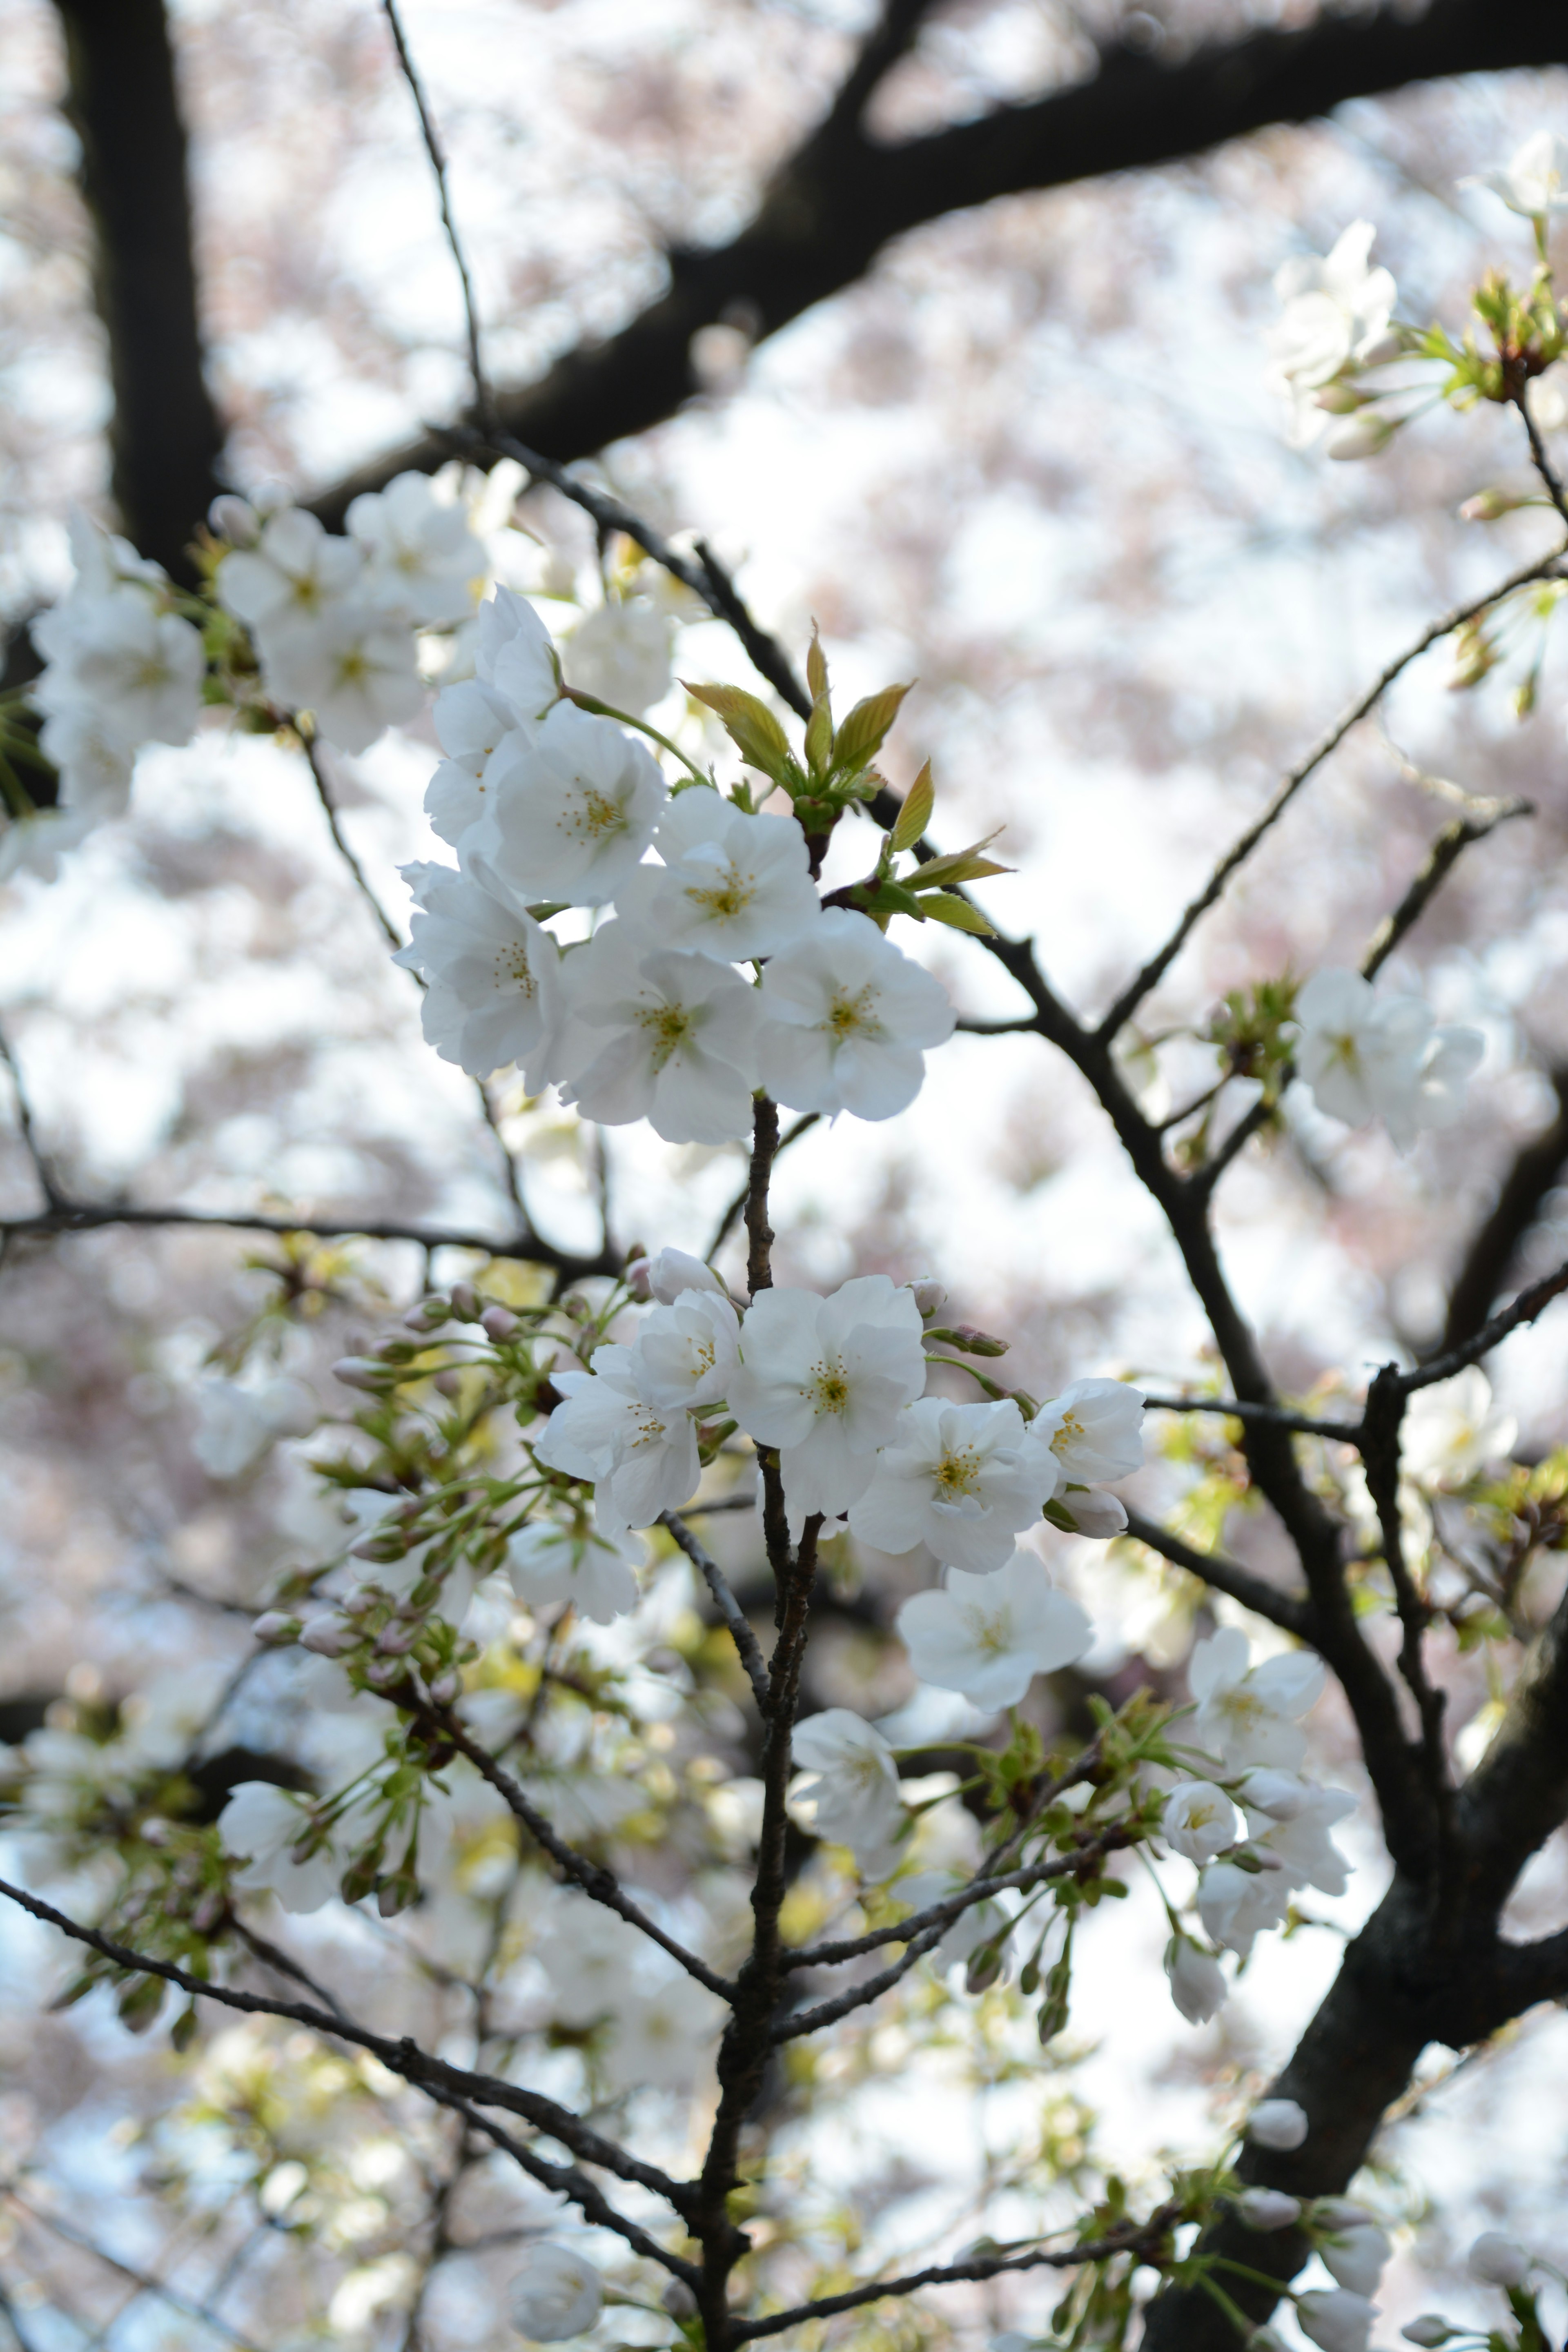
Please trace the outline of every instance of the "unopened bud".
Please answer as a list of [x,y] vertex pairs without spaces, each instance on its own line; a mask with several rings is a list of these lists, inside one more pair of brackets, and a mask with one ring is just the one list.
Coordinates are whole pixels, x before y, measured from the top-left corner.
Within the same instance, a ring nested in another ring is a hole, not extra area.
[[405,1328],[417,1331],[431,1329],[452,1318],[451,1303],[442,1296],[430,1296],[420,1302],[403,1318]]
[[492,1341],[500,1342],[509,1338],[519,1327],[519,1318],[504,1307],[493,1304],[485,1309],[480,1318],[482,1327]]
[[344,1871],[340,1881],[340,1891],[342,1900],[351,1906],[363,1899],[374,1888],[379,1855],[372,1853],[361,1854]]
[[1247,2228],[1259,2231],[1270,2231],[1292,2225],[1300,2219],[1302,2209],[1300,2200],[1286,2192],[1268,2188],[1249,2188],[1242,2190],[1236,2199],[1237,2212]]
[[436,1374],[432,1384],[440,1393],[448,1398],[455,1398],[461,1394],[462,1383],[461,1374],[456,1368],[447,1367]]
[[1525,502],[1523,499],[1495,488],[1489,488],[1463,501],[1458,510],[1459,518],[1468,522],[1491,522],[1516,509]]
[[481,1305],[477,1293],[469,1283],[462,1281],[453,1286],[450,1295],[450,1303],[453,1315],[462,1321],[478,1321],[481,1312]]
[[[628,1267],[625,1276],[626,1284],[633,1297],[644,1303],[651,1297],[651,1270],[647,1260],[644,1258],[638,1260]],[[681,2282],[672,2282],[674,2286],[681,2286]],[[681,2291],[689,2294],[682,2285]]]
[[192,1911],[190,1922],[192,1927],[198,1934],[208,1934],[218,1923],[226,1910],[226,1899],[219,1890],[212,1890],[203,1896]]
[[1392,436],[1395,427],[1393,421],[1369,408],[1333,429],[1324,442],[1325,456],[1333,460],[1351,461],[1370,457],[1381,452]]
[[449,1670],[434,1678],[429,1685],[429,1696],[435,1705],[445,1707],[450,1706],[461,1693],[462,1684],[460,1675],[454,1671]]
[[299,1638],[301,1646],[318,1654],[333,1658],[341,1656],[357,1645],[362,1637],[359,1628],[334,1614],[319,1616],[305,1626]]
[[973,1995],[984,1992],[998,1980],[1002,1973],[1003,1962],[1000,1948],[994,1944],[981,1948],[971,1958],[965,1970],[965,1990]]
[[1420,2347],[1432,2347],[1443,2346],[1460,2332],[1439,2315],[1422,2315],[1402,2327],[1401,2334],[1405,2339]]
[[333,1376],[342,1384],[374,1394],[381,1394],[395,1382],[395,1377],[385,1364],[373,1358],[354,1356],[339,1360],[332,1367]]
[[294,1842],[289,1850],[289,1860],[298,1866],[301,1866],[310,1861],[319,1850],[322,1842],[317,1828],[313,1824]]
[[350,1557],[384,1564],[395,1561],[405,1557],[410,1548],[410,1539],[405,1533],[383,1528],[360,1538],[350,1547]]
[[353,1617],[363,1616],[374,1609],[380,1596],[374,1586],[357,1584],[349,1589],[341,1599],[340,1607],[346,1615]]
[[383,1883],[377,1891],[377,1910],[382,1918],[393,1917],[410,1906],[417,1899],[418,1888],[411,1874],[400,1871],[396,1876]]
[[375,1650],[385,1657],[402,1656],[412,1649],[417,1638],[417,1628],[399,1623],[387,1625],[375,1638]]
[[1337,415],[1350,414],[1368,404],[1369,396],[1347,383],[1336,382],[1325,385],[1314,395],[1314,404],[1328,413]]
[[250,547],[260,535],[260,519],[247,499],[234,494],[222,494],[214,499],[208,509],[207,521],[215,535],[237,547]]
[[952,1345],[967,1353],[986,1358],[999,1357],[1008,1352],[1009,1343],[970,1325],[961,1324],[934,1329],[926,1336]]
[[948,1294],[943,1286],[932,1279],[922,1279],[910,1286],[913,1297],[922,1319],[928,1319],[938,1312],[946,1304]]
[[678,2320],[688,2320],[695,2316],[698,2309],[696,2298],[689,2285],[679,2278],[671,2278],[664,2288],[661,2297],[662,2305],[668,2314]]
[[385,1657],[372,1660],[365,1669],[365,1680],[370,1686],[378,1690],[385,1690],[396,1685],[404,1677],[407,1670],[400,1659]]
[[299,1617],[277,1611],[267,1611],[258,1615],[252,1622],[252,1638],[268,1644],[289,1644],[299,1639],[302,1622]]
[[1400,357],[1405,350],[1405,339],[1398,329],[1392,328],[1360,353],[1360,365],[1367,368],[1377,367],[1388,364]]

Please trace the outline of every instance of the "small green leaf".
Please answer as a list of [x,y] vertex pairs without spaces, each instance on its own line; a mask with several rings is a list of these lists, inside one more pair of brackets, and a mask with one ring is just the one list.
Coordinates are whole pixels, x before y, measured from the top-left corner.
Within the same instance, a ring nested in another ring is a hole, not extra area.
[[812,637],[806,658],[806,671],[808,689],[814,701],[826,699],[828,690],[828,672],[826,661],[821,646],[819,630],[814,622]]
[[994,832],[963,850],[928,860],[904,877],[907,887],[919,890],[973,879],[979,879],[1013,870],[985,857],[983,854],[996,835]]
[[995,937],[994,929],[980,911],[963,900],[945,892],[937,892],[924,902],[925,915],[958,929],[980,937]]
[[889,687],[855,705],[834,739],[833,756],[836,772],[851,775],[865,766],[879,748],[891,727],[910,685]]
[[782,727],[774,714],[755,696],[741,688],[714,685],[694,685],[683,680],[684,688],[695,700],[716,712],[744,761],[785,786],[799,773]]
[[928,759],[910,790],[889,836],[890,846],[895,853],[912,849],[922,835],[931,817],[934,802],[934,791]]
[[805,731],[805,746],[807,762],[814,777],[822,778],[827,773],[832,755],[833,730],[830,704],[825,692],[815,702]]

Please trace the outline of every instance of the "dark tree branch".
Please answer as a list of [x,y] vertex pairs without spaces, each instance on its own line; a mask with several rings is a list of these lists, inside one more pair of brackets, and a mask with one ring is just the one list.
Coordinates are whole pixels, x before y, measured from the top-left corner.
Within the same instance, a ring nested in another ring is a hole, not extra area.
[[[751,1194],[751,1180],[749,1172],[747,1182],[737,1192],[725,1209],[704,1255],[710,1262],[744,1211]],[[799,1117],[780,1138],[773,1157],[775,1158],[820,1121],[822,1113],[809,1112]]]
[[[503,428],[557,461],[582,457],[663,421],[700,389],[689,356],[693,333],[741,305],[754,313],[763,337],[860,277],[889,241],[945,214],[1015,194],[1173,162],[1279,121],[1304,122],[1352,100],[1431,78],[1560,62],[1568,58],[1568,30],[1553,0],[1517,0],[1501,8],[1482,0],[1436,0],[1416,17],[1396,1],[1354,16],[1326,13],[1292,31],[1260,30],[1171,59],[1125,47],[1107,50],[1094,79],[898,145],[877,142],[864,130],[865,104],[925,12],[905,0],[889,10],[823,122],[775,174],[751,225],[723,248],[671,253],[668,289],[610,340],[574,350],[540,383],[496,396]],[[451,453],[445,435],[433,431],[360,469],[317,499],[315,510],[335,525],[353,496],[408,468],[434,472]]]
[[139,549],[182,580],[192,578],[186,547],[220,484],[216,472],[223,434],[205,381],[186,171],[185,135],[178,107],[174,58],[163,0],[55,0],[65,35],[68,77],[66,109],[81,142],[81,182],[95,238],[95,299],[106,332],[115,413],[110,428],[112,492],[125,530]]
[[40,1237],[118,1225],[152,1228],[182,1227],[265,1233],[274,1234],[408,1242],[426,1250],[452,1247],[552,1266],[568,1280],[619,1272],[619,1262],[612,1254],[588,1257],[563,1251],[530,1234],[500,1238],[462,1229],[421,1227],[393,1221],[364,1220],[348,1221],[240,1212],[217,1212],[121,1203],[85,1203],[67,1200],[53,1209],[26,1216],[0,1219],[0,1235],[20,1238]]
[[1223,1556],[1201,1551],[1178,1536],[1129,1508],[1127,1534],[1261,1617],[1309,1643],[1314,1643],[1314,1616],[1311,1602],[1305,1594],[1282,1594],[1255,1572]]
[[1552,1302],[1568,1289],[1568,1265],[1567,1261],[1554,1272],[1520,1293],[1509,1305],[1458,1344],[1426,1360],[1415,1370],[1396,1375],[1392,1384],[1402,1397],[1447,1380],[1470,1364],[1479,1361],[1515,1329],[1535,1321]]
[[1489,817],[1459,817],[1434,839],[1428,856],[1398,906],[1377,926],[1360,969],[1363,977],[1371,981],[1421,916],[1466,848],[1512,818],[1535,814],[1533,804],[1521,798],[1500,805]]
[[477,419],[482,427],[491,422],[492,405],[483,362],[479,321],[472,279],[451,204],[447,160],[423,85],[415,65],[395,0],[382,0],[383,9],[403,73],[415,105],[425,146],[436,184],[443,227],[461,288],[469,367]]
[[1359,1433],[1360,1423],[1319,1420],[1281,1408],[1258,1405],[1224,1398],[1171,1398],[1144,1393],[1144,1402],[1148,1409],[1179,1412],[1208,1412],[1246,1422],[1264,1423],[1291,1431],[1354,1444]]
[[720,1568],[676,1511],[665,1511],[660,1521],[702,1576],[733,1640],[760,1710],[765,1711],[769,1701],[768,1675],[757,1637]]
[[1545,1201],[1557,1183],[1568,1160],[1568,1067],[1565,1064],[1546,1073],[1557,1099],[1557,1114],[1543,1131],[1521,1148],[1500,1186],[1495,1205],[1471,1240],[1451,1286],[1443,1335],[1443,1353],[1465,1345],[1483,1326],[1522,1241],[1537,1222]]

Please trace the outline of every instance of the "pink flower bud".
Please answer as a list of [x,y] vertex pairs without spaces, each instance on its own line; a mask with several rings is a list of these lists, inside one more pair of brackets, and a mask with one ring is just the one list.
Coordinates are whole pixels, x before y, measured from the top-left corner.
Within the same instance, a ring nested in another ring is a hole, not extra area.
[[911,1285],[911,1291],[918,1309],[924,1320],[937,1314],[945,1304],[949,1294],[941,1284],[932,1279],[924,1279]]
[[319,1616],[305,1626],[299,1638],[301,1646],[318,1654],[335,1658],[342,1655],[357,1645],[362,1637],[359,1628],[339,1616],[333,1614]]
[[465,1280],[453,1286],[450,1295],[452,1314],[460,1320],[471,1322],[479,1320],[481,1311],[480,1301],[472,1286]]
[[339,1360],[332,1367],[333,1376],[342,1384],[374,1394],[382,1393],[392,1382],[393,1377],[384,1364],[375,1359],[354,1356]]
[[504,1307],[493,1305],[486,1308],[480,1318],[483,1329],[493,1341],[500,1342],[510,1337],[519,1327],[519,1318]]
[[300,1618],[278,1611],[262,1612],[254,1621],[251,1628],[253,1638],[265,1643],[273,1644],[291,1643],[299,1639],[301,1624]]
[[450,1301],[434,1294],[421,1301],[403,1318],[405,1327],[417,1332],[429,1330],[450,1319],[452,1312]]
[[395,1622],[384,1628],[375,1640],[375,1649],[386,1657],[402,1656],[412,1649],[417,1638],[418,1628]]
[[648,1261],[645,1257],[637,1260],[627,1268],[625,1277],[626,1286],[634,1298],[646,1303],[652,1296],[651,1272]]
[[382,1658],[374,1660],[365,1668],[365,1680],[372,1687],[380,1690],[389,1689],[401,1681],[406,1670],[400,1659]]
[[461,1678],[456,1672],[449,1670],[433,1679],[429,1686],[429,1695],[434,1704],[443,1707],[450,1706],[461,1693],[462,1685]]
[[248,500],[233,494],[223,494],[212,500],[206,520],[215,535],[237,547],[251,547],[260,535],[260,519]]

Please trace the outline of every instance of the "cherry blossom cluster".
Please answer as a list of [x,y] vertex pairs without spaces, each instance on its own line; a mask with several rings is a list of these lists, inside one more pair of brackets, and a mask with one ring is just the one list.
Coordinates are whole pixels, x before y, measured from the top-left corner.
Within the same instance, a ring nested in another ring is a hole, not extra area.
[[[396,958],[424,978],[424,1034],[443,1056],[479,1076],[515,1062],[533,1094],[552,1081],[585,1118],[612,1126],[646,1118],[667,1141],[718,1144],[747,1136],[758,1087],[791,1109],[883,1119],[908,1107],[923,1081],[924,1051],[950,1036],[955,1018],[942,985],[889,941],[875,919],[849,906],[824,907],[799,815],[755,812],[747,785],[728,798],[699,778],[670,789],[656,756],[617,720],[563,686],[561,657],[531,604],[503,588],[479,611],[474,678],[447,688],[436,701],[435,723],[445,753],[425,803],[436,833],[458,852],[458,864],[405,867],[416,904],[410,945]],[[596,918],[590,938],[564,946],[547,921],[574,909]]]
[[1379,994],[1372,982],[1349,969],[1327,968],[1312,975],[1297,997],[1295,1065],[1319,1108],[1357,1128],[1381,1117],[1399,1150],[1408,1150],[1421,1129],[1447,1128],[1463,1115],[1468,1080],[1484,1056],[1485,1038],[1478,1029],[1437,1024],[1426,1002],[1414,993]]

